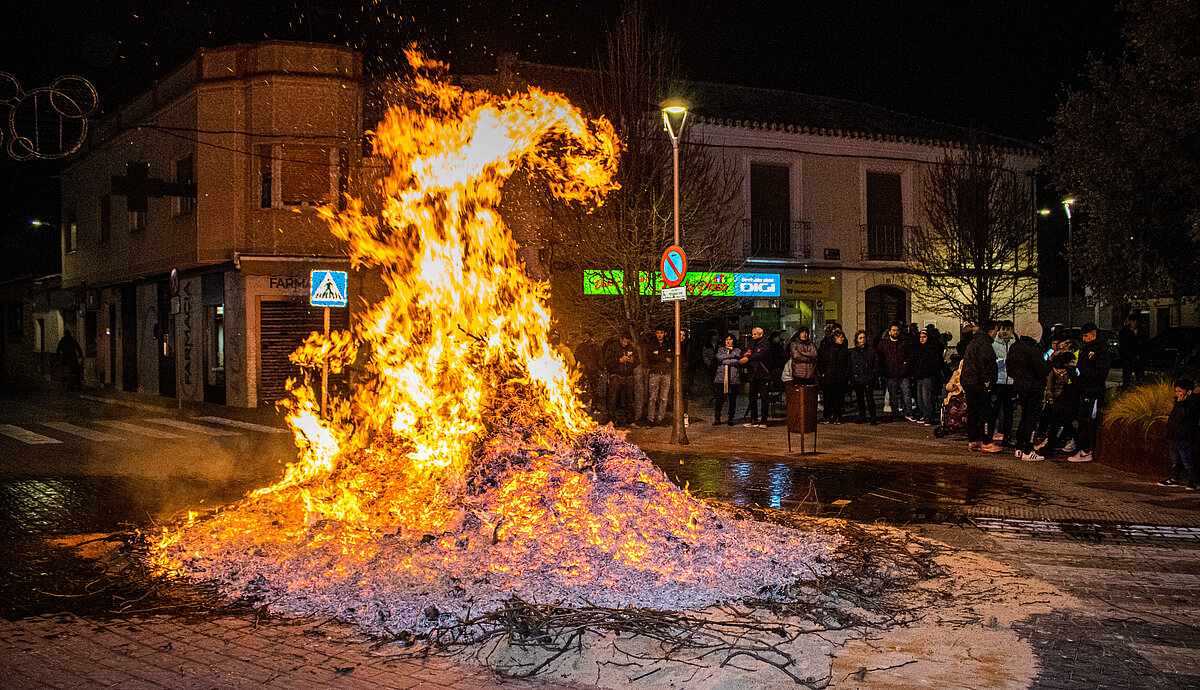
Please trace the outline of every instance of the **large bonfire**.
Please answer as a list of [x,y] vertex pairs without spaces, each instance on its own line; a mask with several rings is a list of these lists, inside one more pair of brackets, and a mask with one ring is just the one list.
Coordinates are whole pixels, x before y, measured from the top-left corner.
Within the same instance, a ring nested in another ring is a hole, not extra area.
[[312,335],[291,359],[306,368],[363,362],[368,376],[322,418],[313,389],[302,382],[294,386],[288,417],[301,453],[280,481],[212,514],[169,528],[151,553],[156,568],[175,575],[214,581],[229,595],[270,601],[275,609],[344,618],[374,633],[419,632],[447,619],[500,607],[510,598],[567,605],[644,606],[661,609],[699,608],[823,573],[823,557],[836,538],[734,518],[708,507],[675,485],[636,448],[586,417],[574,393],[572,374],[548,341],[547,286],[525,276],[510,232],[497,213],[504,181],[522,165],[538,171],[564,203],[601,203],[614,182],[620,144],[609,121],[587,119],[562,96],[535,90],[502,96],[459,88],[438,78],[445,67],[409,52],[416,75],[373,134],[376,153],[390,165],[380,184],[380,209],[349,198],[345,212],[324,211],[332,232],[347,243],[355,266],[378,269],[389,294],[368,307],[351,332]]

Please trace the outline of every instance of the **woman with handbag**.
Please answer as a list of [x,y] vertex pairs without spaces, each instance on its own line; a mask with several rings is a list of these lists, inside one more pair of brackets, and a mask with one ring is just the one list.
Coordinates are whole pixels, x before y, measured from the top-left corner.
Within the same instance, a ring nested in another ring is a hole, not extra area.
[[717,349],[715,356],[717,364],[713,385],[713,391],[715,402],[714,418],[713,425],[721,424],[721,410],[724,403],[728,399],[728,425],[734,425],[737,390],[740,383],[739,361],[742,357],[742,350],[735,346],[735,340],[733,335],[727,335],[722,346]]

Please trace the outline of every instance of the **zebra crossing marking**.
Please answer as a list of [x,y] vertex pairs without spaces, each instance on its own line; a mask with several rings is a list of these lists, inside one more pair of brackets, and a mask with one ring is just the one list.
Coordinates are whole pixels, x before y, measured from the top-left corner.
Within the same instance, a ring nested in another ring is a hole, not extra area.
[[85,438],[89,440],[102,442],[121,441],[121,437],[116,436],[99,431],[90,429],[67,422],[43,422],[43,425],[67,433]]
[[238,432],[199,425],[168,418],[148,418],[144,420],[187,431],[213,436],[235,436],[242,435]]
[[205,416],[193,418],[198,420],[218,424],[245,429],[267,433],[278,434],[286,434],[291,433],[286,429],[262,425],[243,421],[214,416]]
[[184,436],[156,428],[137,425],[122,421],[114,420],[100,420],[97,423],[116,429],[134,434],[157,439],[179,439],[184,438]]
[[11,424],[0,424],[0,434],[8,436],[24,443],[32,445],[53,444],[61,444],[62,441],[33,432]]

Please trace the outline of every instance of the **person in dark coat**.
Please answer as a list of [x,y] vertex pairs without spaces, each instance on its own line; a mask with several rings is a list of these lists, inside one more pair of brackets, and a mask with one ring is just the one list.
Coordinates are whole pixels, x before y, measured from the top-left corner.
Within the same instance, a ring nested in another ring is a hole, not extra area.
[[841,424],[847,387],[850,381],[851,371],[850,355],[847,346],[845,333],[839,329],[830,334],[828,346],[822,349],[818,360],[817,367],[824,403],[824,418],[827,423]]
[[888,332],[880,341],[877,348],[880,373],[886,384],[894,421],[902,415],[910,421],[916,421],[910,402],[911,392],[909,381],[909,371],[915,350],[902,331],[901,322],[895,321],[889,328]]
[[766,428],[768,413],[768,405],[766,397],[767,388],[770,382],[770,348],[762,328],[756,327],[752,329],[752,336],[740,362],[747,365],[749,382],[749,407],[750,421],[743,426],[750,427]]
[[1020,419],[1014,440],[1017,458],[1028,461],[1037,461],[1045,459],[1033,449],[1033,434],[1037,427],[1042,405],[1042,399],[1047,377],[1051,368],[1047,356],[1040,343],[1043,327],[1036,320],[1023,327],[1021,336],[1009,348],[1007,358],[1007,370],[1020,412]]
[[1081,330],[1081,338],[1083,342],[1077,357],[1079,400],[1077,451],[1067,459],[1071,462],[1091,462],[1095,438],[1095,432],[1098,409],[1104,397],[1109,370],[1111,366],[1111,357],[1107,345],[1098,339],[1098,327],[1093,323],[1086,323]]
[[793,386],[812,385],[817,384],[817,367],[818,351],[809,337],[809,329],[805,326],[801,326],[789,344],[790,363]]
[[580,373],[581,400],[589,409],[596,405],[595,395],[598,395],[602,363],[600,348],[593,338],[591,331],[585,329],[582,333],[580,342],[573,349],[574,356]]
[[926,329],[918,333],[917,352],[913,359],[912,376],[916,382],[916,396],[922,424],[928,425],[935,424],[937,420],[937,398],[941,388],[940,377],[943,364],[944,341],[936,330]]
[[990,402],[990,389],[995,383],[998,373],[993,341],[997,331],[997,324],[989,319],[982,319],[964,351],[960,381],[966,396],[967,406],[968,450],[975,452],[999,453],[1002,449],[992,441],[992,428],[994,416]]
[[855,335],[855,347],[849,351],[851,370],[850,384],[854,390],[859,417],[856,423],[865,423],[869,420],[871,425],[877,425],[874,394],[875,382],[879,375],[878,361],[875,349],[868,342],[866,330],[859,330]]
[[82,374],[83,352],[78,342],[67,329],[57,345],[56,352],[60,369],[60,375],[63,389],[68,390],[77,388],[82,390]]
[[739,368],[739,362],[742,358],[742,351],[735,346],[735,337],[731,334],[726,336],[723,344],[717,348],[715,355],[717,366],[713,382],[713,394],[715,402],[713,426],[721,424],[721,412],[724,402],[728,401],[727,424],[731,426],[735,423],[735,414],[737,390],[741,383]]
[[666,336],[667,330],[660,326],[646,346],[646,357],[649,374],[649,393],[647,414],[649,426],[654,426],[667,423],[666,412],[672,385],[675,350],[675,344]]
[[1078,400],[1079,394],[1074,354],[1069,351],[1060,351],[1050,357],[1051,370],[1047,377],[1043,394],[1043,407],[1040,415],[1033,448],[1034,452],[1045,456],[1041,458],[1026,458],[1032,460],[1043,459],[1050,456],[1056,447],[1073,441],[1076,434],[1073,424],[1079,405]]
[[1200,397],[1193,392],[1194,384],[1191,379],[1182,378],[1176,381],[1174,388],[1175,402],[1169,414],[1165,430],[1165,436],[1172,465],[1171,476],[1157,483],[1161,486],[1177,486],[1186,481],[1188,490],[1196,491],[1200,482],[1200,458],[1197,457],[1196,446],[1200,424]]
[[1118,335],[1118,355],[1122,369],[1122,386],[1129,386],[1132,381],[1140,385],[1144,380],[1146,361],[1149,355],[1149,333],[1140,326],[1140,320],[1138,314],[1134,314],[1129,317],[1127,325],[1122,328]]
[[619,424],[627,424],[634,421],[633,398],[633,380],[637,359],[636,349],[627,333],[622,333],[617,340],[610,342],[606,348],[604,355],[605,366],[609,374],[607,402],[606,406],[609,417]]

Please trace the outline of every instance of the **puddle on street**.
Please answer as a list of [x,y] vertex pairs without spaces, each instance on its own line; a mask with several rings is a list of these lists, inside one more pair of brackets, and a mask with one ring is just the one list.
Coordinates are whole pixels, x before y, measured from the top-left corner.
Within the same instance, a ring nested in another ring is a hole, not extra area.
[[965,508],[994,500],[1011,505],[1047,505],[1050,500],[1027,485],[995,471],[968,465],[901,463],[840,463],[825,465],[746,455],[720,458],[648,450],[647,455],[676,482],[698,496],[713,498],[743,506],[784,509],[816,516],[839,517],[862,522],[886,521],[893,524],[963,522]]
[[[236,500],[261,483],[249,480],[213,482],[182,478],[155,480],[120,477],[69,477],[61,478],[15,478],[0,483],[0,533],[4,534],[5,548],[0,550],[0,575],[7,584],[4,596],[0,598],[0,617],[11,620],[29,616],[65,612],[88,617],[171,611],[195,614],[224,604],[211,589],[150,577],[121,539],[121,533],[139,529],[151,533],[190,507],[218,505]],[[93,558],[84,558],[74,548],[81,545]]]

